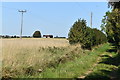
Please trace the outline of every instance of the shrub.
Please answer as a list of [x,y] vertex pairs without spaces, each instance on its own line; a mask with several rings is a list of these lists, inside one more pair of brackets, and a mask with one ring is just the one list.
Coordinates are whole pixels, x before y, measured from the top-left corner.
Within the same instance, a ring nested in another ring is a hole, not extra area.
[[35,31],[33,35],[34,38],[41,38],[41,34],[40,31]]

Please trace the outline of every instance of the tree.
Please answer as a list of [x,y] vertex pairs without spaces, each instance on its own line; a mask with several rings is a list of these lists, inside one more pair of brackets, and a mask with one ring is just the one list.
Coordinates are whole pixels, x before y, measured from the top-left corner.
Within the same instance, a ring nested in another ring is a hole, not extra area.
[[93,40],[93,45],[97,45],[102,44],[107,42],[107,38],[105,34],[99,30],[95,28],[93,29],[94,39],[93,37],[94,42]]
[[40,31],[35,31],[33,35],[34,38],[41,38],[41,34]]
[[85,31],[84,29],[84,33],[83,36],[84,34],[82,44],[82,48],[85,48],[91,50],[93,45],[95,34],[94,36],[93,31],[90,27],[86,27]]
[[86,29],[86,21],[84,19],[80,20],[82,19],[77,19],[79,20],[75,22],[71,28],[69,34],[68,35],[68,39],[70,44],[81,43],[82,43],[85,29]]
[[112,9],[120,8],[120,1],[118,2],[114,2],[111,0],[109,0],[108,6],[114,8]]
[[68,39],[70,44],[74,44],[78,43],[81,44],[82,48],[91,49],[92,45],[92,39],[93,35],[92,37],[92,32],[91,28],[87,27],[86,24],[86,20],[82,19],[77,19],[79,20],[75,22],[71,28],[69,34],[68,35]]
[[84,49],[88,49],[90,50],[93,48],[91,47],[97,45],[107,42],[107,38],[106,38],[105,34],[100,31],[96,29],[92,29],[92,28],[86,26],[86,21],[84,19],[80,20],[82,19],[78,19],[73,25],[70,30],[70,31],[68,35],[68,39],[70,44],[74,44],[78,43],[82,45],[80,46]]
[[106,12],[106,16],[105,14],[103,21],[102,19],[103,24],[101,26],[103,31],[104,30],[105,31],[107,35],[108,41],[114,45],[118,51],[119,53],[120,51],[120,1],[118,2],[109,2],[109,5],[113,8],[111,12]]

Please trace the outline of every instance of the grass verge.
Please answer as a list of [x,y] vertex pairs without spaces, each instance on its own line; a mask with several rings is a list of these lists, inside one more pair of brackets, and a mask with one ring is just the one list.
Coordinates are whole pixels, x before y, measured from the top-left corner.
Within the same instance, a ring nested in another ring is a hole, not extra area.
[[101,60],[98,64],[93,70],[93,72],[88,75],[83,79],[81,80],[120,80],[120,54],[115,53],[117,52],[111,51],[112,50],[112,46],[110,46],[107,50],[103,52],[104,53],[100,56],[101,58]]
[[[76,46],[69,46],[66,48],[61,48],[53,47],[43,48],[41,47],[34,49],[34,51],[30,48],[26,49],[22,49],[22,52],[13,55],[9,58],[15,57],[11,60],[12,62],[12,64],[5,64],[6,57],[3,61],[3,65],[2,69],[3,73],[2,76],[4,77],[21,78],[77,78],[79,76],[85,75],[85,74],[89,69],[93,67],[93,66],[97,61],[97,60],[102,53],[108,49],[109,45],[110,44],[104,44],[96,48],[92,51],[83,51],[80,47]],[[36,52],[34,53],[30,53],[33,52]],[[16,66],[14,65],[17,64]],[[31,64],[28,64],[29,63]]]
[[97,61],[97,60],[100,55],[101,54],[108,49],[109,45],[110,44],[105,44],[103,45],[102,45],[98,48],[94,49],[96,50],[90,51],[85,51],[85,53],[80,55],[81,56],[76,58],[72,61],[70,61],[63,64],[64,63],[59,64],[56,68],[48,68],[42,73],[38,75],[32,77],[47,78],[78,78],[76,77],[81,76],[85,75],[85,74],[89,69],[93,67],[93,66]]

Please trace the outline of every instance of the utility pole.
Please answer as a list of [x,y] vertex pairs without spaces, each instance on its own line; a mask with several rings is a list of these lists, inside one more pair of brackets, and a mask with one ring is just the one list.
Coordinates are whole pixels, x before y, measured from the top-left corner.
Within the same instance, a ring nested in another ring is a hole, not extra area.
[[92,17],[93,13],[91,12],[90,24],[91,29],[92,27]]
[[[92,19],[93,13],[91,11],[90,23],[90,24],[91,30],[92,28]],[[92,31],[93,34],[94,30],[93,29]],[[93,45],[93,43],[90,44]],[[91,39],[90,41],[92,41]]]
[[18,11],[22,13],[21,22],[21,30],[20,35],[20,39],[22,39],[22,34],[23,22],[23,13],[27,12],[25,11],[27,10],[20,10]]

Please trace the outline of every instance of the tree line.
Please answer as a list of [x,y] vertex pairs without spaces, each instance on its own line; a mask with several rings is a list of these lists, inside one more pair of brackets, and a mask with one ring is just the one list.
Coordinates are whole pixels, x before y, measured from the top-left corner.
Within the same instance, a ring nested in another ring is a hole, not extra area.
[[[8,35],[0,35],[0,38],[21,38],[19,36],[15,35],[12,36]],[[22,36],[22,38],[32,38],[32,36]]]
[[105,34],[99,30],[95,28],[91,28],[86,25],[86,20],[82,19],[78,19],[73,25],[70,30],[69,34],[68,35],[68,39],[70,44],[74,44],[78,43],[82,45],[80,46],[84,49],[88,49],[91,50],[93,46],[105,43],[106,41],[107,43],[107,39]]
[[[74,44],[78,43],[81,44],[82,48],[88,49],[92,49],[92,47],[97,45],[102,44],[108,41],[110,43],[114,46],[118,53],[120,53],[120,1],[118,2],[113,2],[110,0],[109,0],[108,5],[108,6],[112,8],[112,10],[107,12],[106,13],[103,19],[102,18],[101,31],[97,29],[88,27],[87,25],[86,27],[86,20],[82,19],[78,19],[72,26],[70,29],[69,33],[68,34],[68,39],[70,44]],[[104,33],[102,32],[103,30],[104,32]]]

